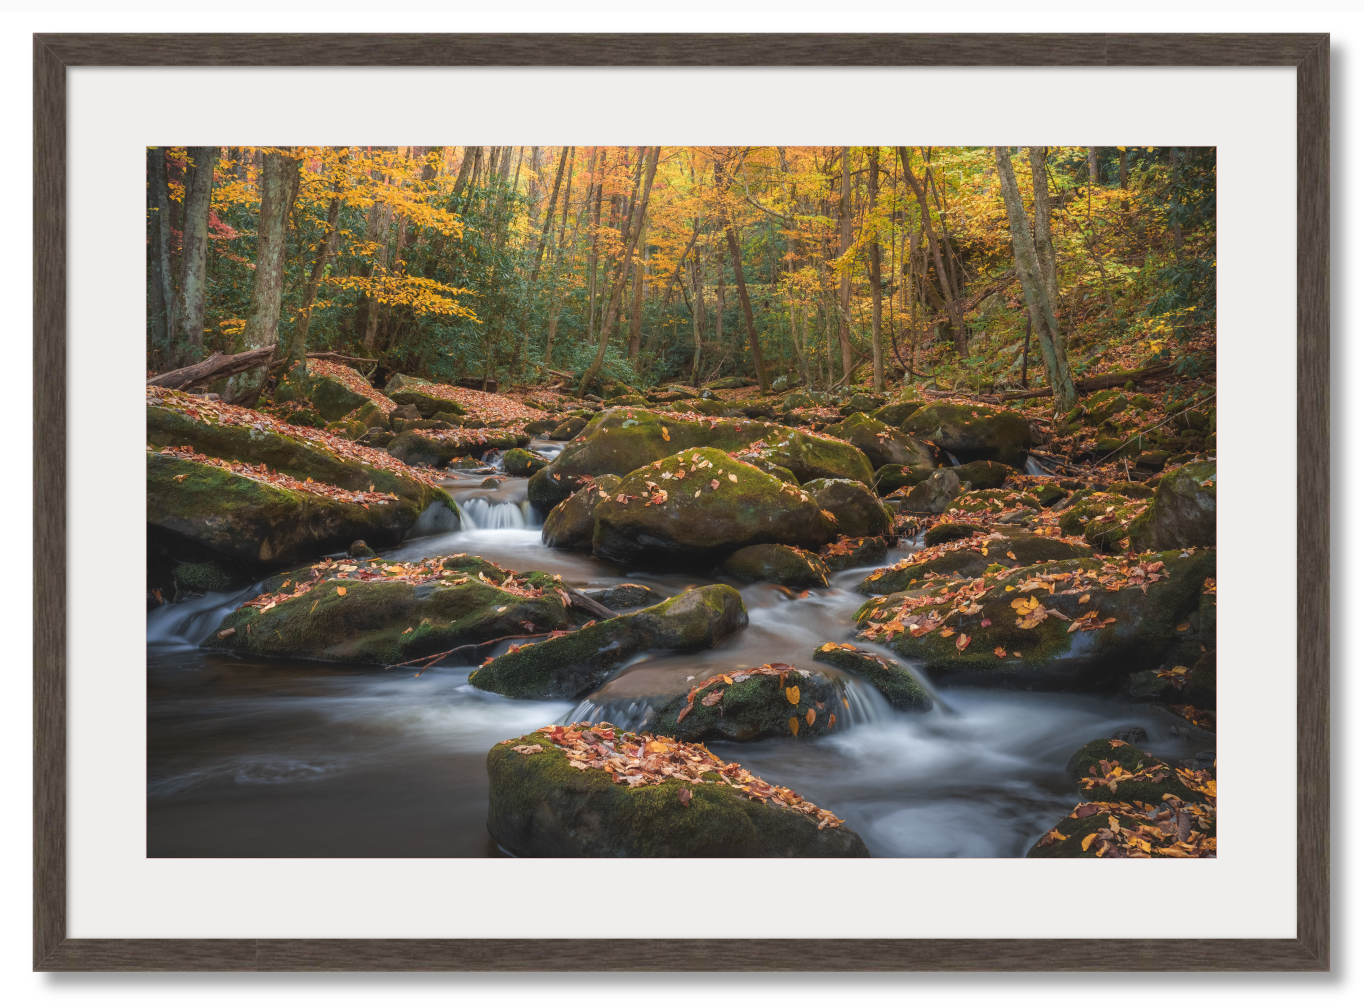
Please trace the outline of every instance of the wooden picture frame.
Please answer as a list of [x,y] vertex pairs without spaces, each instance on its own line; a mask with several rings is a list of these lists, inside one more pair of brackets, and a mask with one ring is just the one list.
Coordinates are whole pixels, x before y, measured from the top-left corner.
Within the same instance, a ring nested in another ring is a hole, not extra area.
[[[1073,971],[1092,970],[1323,971],[1329,968],[1329,157],[1329,36],[1322,34],[1065,34],[550,35],[534,34],[429,35],[55,34],[34,36],[34,421],[42,449],[34,454],[34,969],[43,971],[764,970],[808,969],[812,960],[842,971]],[[66,933],[67,890],[66,835],[67,358],[66,353],[66,68],[89,66],[387,66],[562,66],[1027,66],[1048,67],[1275,66],[1296,68],[1297,133],[1297,773],[1296,818],[1297,937],[1286,939],[822,939],[803,942],[809,952],[793,957],[787,940],[636,939],[628,959],[600,960],[590,939],[70,939]]]

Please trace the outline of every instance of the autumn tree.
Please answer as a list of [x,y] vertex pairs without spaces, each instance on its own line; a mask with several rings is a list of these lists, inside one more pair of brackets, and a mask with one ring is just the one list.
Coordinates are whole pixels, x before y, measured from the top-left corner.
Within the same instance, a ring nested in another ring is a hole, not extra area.
[[182,362],[192,362],[199,358],[202,352],[207,275],[208,232],[214,182],[214,174],[219,157],[219,147],[188,147],[186,151],[186,162],[182,235],[181,270],[171,314],[172,326],[169,339],[181,348],[180,355]]

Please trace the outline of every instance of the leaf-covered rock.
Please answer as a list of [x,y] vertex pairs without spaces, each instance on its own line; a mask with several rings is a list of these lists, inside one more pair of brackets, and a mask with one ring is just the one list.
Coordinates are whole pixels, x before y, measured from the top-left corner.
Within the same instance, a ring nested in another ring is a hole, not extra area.
[[688,691],[659,702],[645,729],[656,733],[670,735],[684,741],[749,741],[773,737],[791,737],[813,741],[834,731],[846,708],[842,683],[828,675],[783,664],[770,664],[731,673],[711,676]]
[[876,470],[873,479],[873,487],[879,496],[888,497],[901,488],[914,486],[930,477],[936,469],[932,466],[925,468],[897,465],[886,465]]
[[725,585],[715,584],[687,591],[650,608],[616,617],[501,655],[472,672],[468,681],[475,687],[514,698],[543,699],[572,699],[602,685],[623,662],[644,651],[709,648],[747,625],[748,617],[739,592]]
[[529,442],[529,436],[493,430],[465,430],[405,429],[388,444],[388,451],[392,456],[409,465],[444,467],[455,458],[468,455],[480,456],[491,450],[505,451]]
[[601,501],[608,498],[615,492],[621,481],[619,477],[612,475],[603,475],[592,484],[587,485],[553,507],[545,518],[542,528],[542,541],[551,548],[568,549],[591,549],[594,531],[596,510]]
[[834,515],[838,535],[852,537],[881,536],[888,534],[891,528],[891,515],[887,508],[864,483],[847,479],[816,479],[805,484],[802,489],[811,495],[819,508]]
[[1132,550],[1183,548],[1189,546],[1216,546],[1216,466],[1215,462],[1199,462],[1182,466],[1170,472],[1160,480],[1154,496],[1144,514],[1134,520],[1129,529]]
[[867,455],[874,470],[890,464],[908,466],[920,470],[933,468],[936,462],[934,452],[926,445],[879,420],[855,411],[843,421],[825,429],[824,433],[849,441]]
[[888,550],[885,537],[879,536],[870,536],[858,538],[841,536],[838,540],[824,547],[820,553],[820,558],[832,574],[853,568],[870,566],[884,560]]
[[936,469],[930,475],[907,490],[897,490],[894,495],[901,500],[902,512],[940,514],[947,510],[962,491],[960,481],[953,469]]
[[957,535],[937,542],[890,567],[874,572],[858,585],[858,592],[869,595],[883,595],[897,593],[932,575],[972,578],[981,576],[992,566],[1008,569],[1050,561],[1093,557],[1093,550],[1085,545],[1052,537],[1028,534],[1023,532],[1007,534],[969,525],[949,525],[940,527],[970,529],[965,536]]
[[902,429],[923,439],[950,453],[962,462],[981,460],[1000,462],[1021,469],[1025,464],[1032,437],[1028,420],[1019,413],[980,405],[933,403],[915,412],[904,422]]
[[768,582],[794,588],[828,587],[828,569],[818,556],[804,550],[788,546],[766,543],[740,549],[726,559],[720,570],[725,574],[748,582]]
[[893,661],[849,644],[840,644],[830,642],[816,648],[812,655],[813,659],[833,666],[855,675],[877,688],[895,709],[919,712],[930,710],[934,706],[930,695],[908,671]]
[[979,490],[1000,489],[1011,475],[1017,474],[1017,470],[998,462],[983,460],[965,463],[952,469],[964,486],[969,483],[969,489]]
[[504,468],[509,475],[517,477],[528,477],[546,466],[547,460],[539,455],[521,448],[512,448],[503,455]]

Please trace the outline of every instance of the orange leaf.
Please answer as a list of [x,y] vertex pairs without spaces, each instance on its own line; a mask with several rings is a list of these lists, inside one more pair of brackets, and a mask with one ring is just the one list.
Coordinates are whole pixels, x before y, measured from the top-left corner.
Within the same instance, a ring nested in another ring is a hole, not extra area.
[[800,691],[798,686],[786,687],[786,696],[789,702],[793,705],[798,704],[800,697]]
[[688,788],[679,788],[678,793],[679,799],[684,807],[688,807],[692,794]]
[[793,736],[793,737],[798,735],[799,727],[799,722],[796,717],[791,717],[789,721],[789,728]]
[[1001,659],[1006,657],[1007,653],[1003,647],[997,646],[994,650],[995,655]]
[[1092,842],[1096,837],[1098,833],[1094,833],[1087,836],[1082,840],[1081,847],[1083,851],[1087,851],[1089,848]]
[[813,726],[816,716],[814,708],[808,708],[805,718],[807,725]]
[[665,441],[670,441],[670,437],[669,432],[665,425],[661,427],[661,435]]
[[345,596],[348,590],[344,587],[337,587],[336,590],[337,595],[341,596]]
[[963,633],[959,637],[956,642],[956,648],[959,652],[964,651],[971,641],[971,637]]

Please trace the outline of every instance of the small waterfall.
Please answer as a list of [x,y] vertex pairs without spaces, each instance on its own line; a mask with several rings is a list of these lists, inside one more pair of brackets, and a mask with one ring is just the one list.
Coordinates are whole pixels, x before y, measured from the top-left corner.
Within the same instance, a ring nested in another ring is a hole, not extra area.
[[1054,473],[1048,470],[1039,463],[1033,456],[1029,455],[1026,461],[1024,470],[1027,475],[1034,476],[1052,476]]
[[593,723],[608,722],[625,731],[637,731],[653,716],[654,708],[649,700],[640,698],[609,700],[605,702],[596,702],[590,698],[579,703],[568,716],[566,723],[588,722]]
[[197,648],[208,635],[218,627],[224,617],[241,603],[259,593],[259,584],[245,591],[229,592],[209,592],[202,597],[162,606],[150,612],[147,618],[147,641],[149,645],[190,649]]
[[538,517],[527,500],[516,502],[491,500],[485,497],[478,497],[458,503],[465,529],[499,530],[521,530],[532,529],[538,525]]

